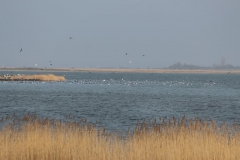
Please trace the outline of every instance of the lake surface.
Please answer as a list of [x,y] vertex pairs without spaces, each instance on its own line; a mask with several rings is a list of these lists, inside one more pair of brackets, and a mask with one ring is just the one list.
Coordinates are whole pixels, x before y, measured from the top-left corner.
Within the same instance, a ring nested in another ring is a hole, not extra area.
[[22,117],[28,113],[32,114],[36,113],[38,117],[46,117],[60,120],[65,119],[70,116],[79,119],[86,119],[91,123],[98,122],[98,127],[104,127],[111,132],[116,130],[125,131],[135,126],[137,121],[150,120],[164,116],[180,118],[185,115],[189,118],[199,117],[206,119],[212,119],[219,122],[223,122],[239,124],[240,116],[240,75],[226,74],[179,74],[123,73],[99,73],[77,72],[46,72],[0,71],[0,74],[33,74],[52,73],[56,75],[64,75],[67,80],[63,82],[0,82],[0,118],[14,114],[18,117]]

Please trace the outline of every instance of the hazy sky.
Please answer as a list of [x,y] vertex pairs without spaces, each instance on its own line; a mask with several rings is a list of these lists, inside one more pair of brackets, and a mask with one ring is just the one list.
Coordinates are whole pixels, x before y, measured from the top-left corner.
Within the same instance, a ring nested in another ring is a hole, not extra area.
[[50,61],[52,61],[52,67],[61,67],[92,68],[99,67],[154,68],[160,68],[167,67],[177,62],[205,66],[210,66],[221,63],[221,58],[225,56],[227,64],[240,66],[240,0],[120,0],[9,0],[0,0],[0,66],[13,67],[34,67],[36,63],[38,67],[50,67]]

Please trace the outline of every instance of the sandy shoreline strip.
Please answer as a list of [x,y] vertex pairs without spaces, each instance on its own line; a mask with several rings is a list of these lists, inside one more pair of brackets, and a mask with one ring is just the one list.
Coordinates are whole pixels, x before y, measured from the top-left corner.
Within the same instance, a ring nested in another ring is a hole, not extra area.
[[240,74],[240,70],[183,70],[177,69],[179,70],[167,69],[136,69],[110,68],[73,68],[75,69],[67,68],[51,68],[47,69],[43,68],[0,68],[0,71],[32,71],[51,72],[62,72],[60,71],[67,72],[108,72],[115,73],[119,72],[126,73],[169,73],[188,74]]

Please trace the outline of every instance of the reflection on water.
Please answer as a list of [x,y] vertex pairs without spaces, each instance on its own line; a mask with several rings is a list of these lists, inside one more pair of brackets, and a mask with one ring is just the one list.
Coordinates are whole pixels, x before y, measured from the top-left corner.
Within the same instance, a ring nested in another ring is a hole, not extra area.
[[[64,76],[67,80],[63,82],[0,82],[0,118],[15,113],[15,115],[20,117],[26,115],[28,112],[35,113],[40,117],[45,117],[57,119],[64,119],[70,116],[79,119],[87,118],[90,123],[98,122],[98,126],[104,127],[109,130],[119,130],[124,131],[135,126],[138,120],[152,120],[155,118],[166,116],[171,117],[181,117],[185,114],[188,118],[192,117],[211,118],[218,122],[239,123],[240,117],[240,75],[220,74],[222,75],[210,74],[162,74],[140,73],[91,73],[69,72],[56,72],[52,74]],[[1,71],[0,74],[39,74],[39,72],[6,72]]]

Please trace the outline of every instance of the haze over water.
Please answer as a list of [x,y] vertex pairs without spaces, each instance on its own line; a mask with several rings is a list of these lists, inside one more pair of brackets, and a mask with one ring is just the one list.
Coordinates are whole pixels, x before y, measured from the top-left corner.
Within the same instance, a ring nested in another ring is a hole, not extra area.
[[[180,118],[185,115],[189,118],[199,117],[200,118],[213,119],[218,122],[236,123],[239,124],[240,116],[240,90],[240,75],[234,74],[162,74],[140,73],[98,73],[76,72],[52,72],[56,75],[65,75],[66,81],[62,82],[0,82],[0,118],[14,114],[18,117],[22,117],[29,112],[32,114],[36,113],[38,117],[47,117],[51,119],[68,120],[69,115],[76,118],[77,120],[86,118],[91,123],[98,122],[97,126],[104,127],[111,132],[116,130],[125,131],[135,126],[138,121],[149,120],[153,121],[156,118],[166,116],[170,117],[174,116]],[[20,72],[0,71],[0,74],[39,74],[44,72]]]

